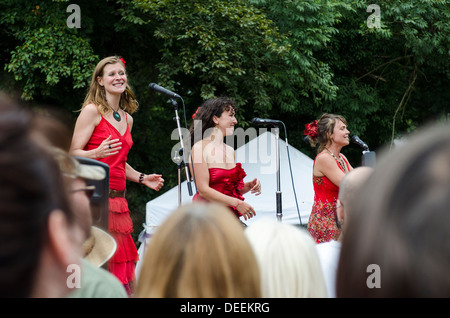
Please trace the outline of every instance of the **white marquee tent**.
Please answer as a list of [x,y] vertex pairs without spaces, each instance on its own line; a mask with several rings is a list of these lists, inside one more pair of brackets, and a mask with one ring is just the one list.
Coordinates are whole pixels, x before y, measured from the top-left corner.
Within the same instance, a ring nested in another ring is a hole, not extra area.
[[[256,212],[256,216],[251,219],[243,222],[250,226],[254,221],[264,218],[270,218],[276,220],[276,192],[277,188],[276,175],[276,137],[273,133],[266,131],[235,150],[236,162],[240,162],[247,175],[245,182],[258,178],[262,186],[262,193],[258,196],[248,193],[244,195],[245,201],[252,205]],[[294,185],[293,187],[286,143],[279,137],[280,169],[280,188],[282,195],[282,222],[292,224],[300,224],[299,213],[301,217],[301,224],[306,225],[308,221],[314,198],[312,179],[313,160],[292,146],[288,145]],[[176,186],[160,196],[148,202],[146,206],[146,223],[140,237],[141,245],[138,252],[142,261],[147,240],[170,213],[176,209],[179,201],[178,186]],[[188,193],[186,181],[181,183],[181,204],[192,202],[192,198]],[[191,182],[193,191],[195,194],[195,185]],[[294,193],[294,188],[297,198],[298,210]]]

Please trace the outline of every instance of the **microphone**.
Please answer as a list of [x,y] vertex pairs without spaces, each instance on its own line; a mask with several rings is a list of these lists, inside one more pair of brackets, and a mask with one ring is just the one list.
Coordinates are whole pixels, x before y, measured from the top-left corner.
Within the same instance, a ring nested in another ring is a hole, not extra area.
[[272,125],[276,126],[282,123],[283,122],[279,120],[269,119],[253,118],[252,120],[252,124],[256,126],[265,125]]
[[154,83],[150,83],[148,87],[160,93],[162,93],[172,98],[181,98],[181,96],[165,88]]
[[358,145],[365,149],[365,150],[369,150],[369,148],[367,144],[360,139],[357,135],[353,135],[351,138],[352,142],[353,142]]

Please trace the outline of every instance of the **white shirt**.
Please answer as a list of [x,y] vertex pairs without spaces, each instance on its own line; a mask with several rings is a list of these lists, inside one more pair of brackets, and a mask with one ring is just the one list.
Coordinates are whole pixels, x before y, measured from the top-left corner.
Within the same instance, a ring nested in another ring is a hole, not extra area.
[[336,298],[336,277],[339,260],[340,253],[341,249],[341,243],[333,240],[328,242],[320,243],[316,245],[318,254],[323,272],[327,290],[327,293],[330,298]]

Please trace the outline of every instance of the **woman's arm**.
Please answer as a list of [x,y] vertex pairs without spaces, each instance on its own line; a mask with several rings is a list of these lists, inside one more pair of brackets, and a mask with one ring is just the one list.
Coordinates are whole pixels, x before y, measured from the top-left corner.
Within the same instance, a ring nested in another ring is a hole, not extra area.
[[345,174],[338,166],[334,158],[328,155],[322,155],[316,157],[316,161],[314,169],[315,171],[314,175],[319,176],[325,176],[334,184],[339,187],[341,181]]
[[[161,174],[144,174],[135,170],[132,166],[126,163],[126,179],[133,182],[140,183],[158,192],[164,184],[164,180]],[[127,117],[127,122],[129,127],[130,133],[133,125],[133,117],[129,113]]]
[[160,174],[144,174],[140,172],[137,171],[127,163],[126,164],[126,176],[127,180],[142,184],[156,191],[159,191],[164,184],[164,180]]

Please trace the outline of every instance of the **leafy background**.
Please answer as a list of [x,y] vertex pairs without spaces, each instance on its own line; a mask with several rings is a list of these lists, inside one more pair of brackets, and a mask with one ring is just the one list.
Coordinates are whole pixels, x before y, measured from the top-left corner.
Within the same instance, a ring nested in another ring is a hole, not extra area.
[[[316,154],[303,140],[304,125],[317,118],[324,112],[340,113],[347,119],[351,133],[360,136],[374,151],[430,121],[448,121],[450,112],[449,67],[450,46],[449,41],[450,2],[445,0],[380,1],[381,27],[371,29],[366,24],[371,13],[365,10],[374,1],[276,0],[130,0],[76,1],[81,10],[81,28],[69,28],[66,22],[72,12],[66,12],[70,1],[60,0],[33,2],[22,0],[3,0],[0,9],[0,90],[27,101],[31,108],[38,109],[45,105],[59,110],[65,117],[67,125],[73,127],[95,65],[103,57],[116,54],[125,57],[130,82],[141,106],[134,116],[133,145],[128,162],[139,171],[163,173],[166,183],[159,193],[128,183],[128,198],[134,222],[136,238],[145,220],[145,203],[177,184],[177,167],[171,160],[171,149],[178,142],[170,137],[175,127],[173,107],[165,96],[149,90],[148,84],[153,82],[179,93],[185,102],[185,110],[180,106],[180,115],[189,119],[204,99],[227,94],[239,105],[238,118],[240,127],[248,128],[253,117],[280,119],[286,124],[290,144],[312,157]],[[361,148],[351,145],[343,150],[354,166],[361,165]]]

